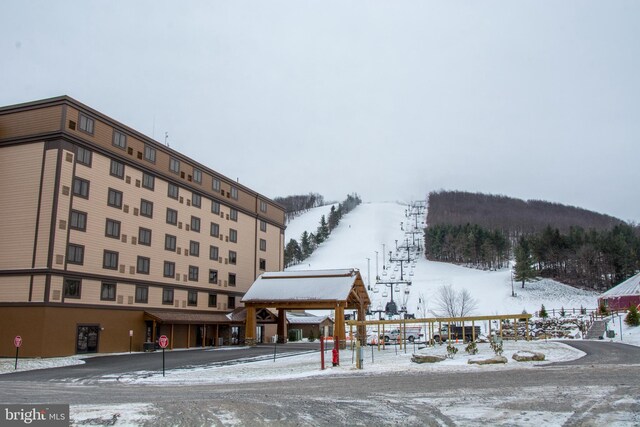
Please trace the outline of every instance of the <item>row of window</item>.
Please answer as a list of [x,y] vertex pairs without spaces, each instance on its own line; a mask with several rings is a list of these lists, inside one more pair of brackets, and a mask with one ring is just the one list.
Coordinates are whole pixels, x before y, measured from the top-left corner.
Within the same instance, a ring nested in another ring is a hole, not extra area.
[[[94,131],[94,120],[91,118],[81,113],[79,119],[79,129],[84,132],[93,135]],[[127,135],[115,129],[113,130],[112,145],[125,151],[127,147]],[[91,167],[91,151],[82,147],[77,147],[77,162]],[[144,148],[143,158],[151,163],[156,163],[156,149],[145,143]],[[124,164],[112,159],[111,166],[111,174],[122,178],[124,175]],[[181,164],[180,160],[174,157],[170,157],[169,166],[170,173],[180,174],[181,170]],[[190,180],[202,185],[202,171],[194,166]],[[220,179],[214,177],[212,180],[212,191],[221,192],[221,183]],[[239,193],[236,187],[230,185],[230,190],[229,197],[237,201]],[[267,212],[267,203],[261,200],[259,209],[263,212]]]
[[[84,198],[89,198],[89,181],[81,178],[75,178],[73,184],[73,191],[74,195]],[[123,200],[123,192],[109,187],[108,194],[108,205],[120,209],[122,208]],[[153,202],[141,198],[140,215],[153,218]],[[178,211],[167,207],[167,223],[175,225],[178,223],[177,216]],[[200,232],[200,218],[192,216],[191,221],[191,230]],[[230,210],[229,219],[233,221],[238,221],[238,210],[231,208]],[[220,214],[220,206],[219,202],[212,201],[212,213]],[[194,193],[193,205],[200,206],[200,196]],[[267,227],[267,223],[260,219],[260,230],[266,233]],[[170,192],[172,187],[177,190],[178,186],[173,186],[173,184],[169,184]]]
[[[64,298],[79,299],[81,296],[81,289],[82,283],[80,279],[65,278],[64,281],[63,292]],[[101,285],[100,299],[104,301],[116,301],[116,283],[108,282],[103,282]],[[135,302],[147,304],[148,300],[149,288],[145,285],[136,285],[135,294]],[[174,288],[164,287],[162,294],[162,304],[174,304]],[[187,304],[190,306],[197,306],[198,302],[198,291],[194,290],[188,290]],[[217,307],[217,294],[213,293],[208,293],[208,307]],[[234,309],[236,305],[236,298],[233,296],[228,296],[228,309]]]
[[[84,246],[76,244],[69,244],[67,248],[67,263],[81,265],[84,263]],[[117,270],[119,265],[119,252],[104,249],[103,255],[103,268],[113,270]],[[136,270],[138,274],[150,274],[150,258],[142,256],[138,256]],[[175,278],[175,262],[164,261],[164,277]],[[189,266],[189,272],[188,276],[190,281],[199,281],[199,267],[195,266]],[[237,253],[234,251],[229,251],[228,263],[233,265],[237,264]],[[218,260],[218,248],[214,246],[210,246],[210,259],[214,260]],[[209,283],[217,283],[217,270],[210,270]],[[230,286],[235,286],[235,273],[229,273],[228,282]],[[199,252],[199,242],[192,242],[191,251]],[[259,268],[266,271],[266,260],[261,258]],[[215,281],[211,277],[211,272],[215,272]]]

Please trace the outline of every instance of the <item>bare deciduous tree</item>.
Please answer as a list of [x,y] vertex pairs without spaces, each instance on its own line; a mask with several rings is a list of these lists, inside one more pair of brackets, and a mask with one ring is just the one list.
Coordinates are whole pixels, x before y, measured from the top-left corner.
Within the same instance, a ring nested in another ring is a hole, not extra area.
[[444,317],[463,317],[474,311],[477,307],[477,302],[466,289],[457,292],[450,284],[440,286],[435,297],[434,302],[438,315]]

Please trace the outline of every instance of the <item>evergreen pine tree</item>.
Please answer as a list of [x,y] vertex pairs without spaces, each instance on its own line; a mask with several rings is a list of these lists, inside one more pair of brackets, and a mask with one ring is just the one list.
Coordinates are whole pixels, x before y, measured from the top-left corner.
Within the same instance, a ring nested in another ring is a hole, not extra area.
[[545,308],[544,304],[542,304],[539,314],[539,317],[546,319],[548,316],[548,314]]
[[309,257],[313,251],[312,242],[311,238],[308,232],[306,231],[305,230],[301,236],[300,250],[301,248],[301,260],[303,260]]
[[630,326],[640,326],[640,314],[639,314],[637,306],[633,305],[632,304],[629,308],[627,316],[625,318],[625,323]]
[[516,262],[515,267],[515,273],[514,280],[522,282],[522,289],[525,285],[525,282],[530,281],[536,277],[535,271],[532,265],[531,251],[527,240],[523,237],[521,237],[515,251],[515,258]]

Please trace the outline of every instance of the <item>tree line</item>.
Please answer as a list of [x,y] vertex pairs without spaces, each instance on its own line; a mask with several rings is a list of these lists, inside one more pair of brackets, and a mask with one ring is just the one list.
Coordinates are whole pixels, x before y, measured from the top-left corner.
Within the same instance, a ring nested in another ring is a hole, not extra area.
[[566,233],[561,233],[559,229],[548,226],[542,232],[521,237],[515,247],[516,279],[523,284],[537,276],[551,278],[576,287],[605,290],[614,286],[630,277],[640,270],[640,228],[629,224],[619,224],[608,230],[585,230],[580,227],[573,227]]
[[524,201],[506,197],[463,192],[448,192],[442,191],[429,194],[427,221],[428,226],[425,232],[425,254],[428,259],[474,266],[484,268],[501,268],[510,259],[516,259],[516,280],[525,282],[537,276],[551,278],[576,287],[605,290],[619,283],[640,270],[640,227],[634,224],[628,224],[616,218],[574,207],[541,201]]
[[501,195],[493,195],[456,191],[430,192],[428,200],[427,224],[431,226],[444,224],[455,225],[476,224],[488,230],[499,230],[510,238],[512,244],[516,244],[519,236],[542,232],[549,224],[565,233],[573,227],[580,227],[586,230],[611,230],[615,225],[624,224],[622,220],[610,216],[571,206],[537,200],[530,200],[526,201]]
[[495,269],[507,266],[510,256],[510,244],[507,237],[501,230],[490,230],[475,224],[461,225],[442,224],[433,226],[429,225],[425,232],[425,253],[427,258],[431,260],[461,264],[486,269]]
[[275,197],[274,200],[285,208],[285,215],[288,222],[300,214],[313,208],[325,205],[324,198],[323,196],[317,193],[310,193],[305,195],[294,195],[282,197]]
[[300,238],[300,242],[292,238],[285,247],[284,260],[285,268],[297,264],[308,258],[320,244],[327,240],[330,234],[338,225],[342,217],[357,207],[361,202],[360,197],[355,193],[347,196],[347,198],[336,206],[331,207],[328,219],[323,214],[315,233],[304,231]]

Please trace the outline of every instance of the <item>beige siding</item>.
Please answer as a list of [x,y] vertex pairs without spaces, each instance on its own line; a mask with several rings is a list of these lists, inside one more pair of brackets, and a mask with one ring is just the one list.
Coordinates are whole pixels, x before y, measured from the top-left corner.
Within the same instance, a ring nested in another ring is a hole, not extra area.
[[0,159],[0,181],[2,185],[0,204],[0,233],[3,243],[0,247],[0,269],[24,269],[31,268],[33,255],[40,179],[40,172],[42,163],[43,143],[4,147]]
[[25,136],[30,135],[35,135],[59,130],[61,126],[62,106],[55,106],[44,108],[24,111],[8,114],[4,114],[0,115],[0,140]]
[[46,276],[42,275],[34,276],[33,280],[32,295],[31,302],[43,302],[44,300],[46,284]]
[[[35,265],[36,268],[44,268],[48,266],[49,249],[51,237],[51,222],[53,214],[53,208],[55,193],[55,180],[58,161],[58,150],[49,150],[45,152],[45,162],[43,172],[42,186],[40,206],[40,215],[38,229],[37,247]],[[62,268],[54,263],[53,267]]]
[[28,276],[0,276],[0,302],[27,302],[29,297],[30,277]]

